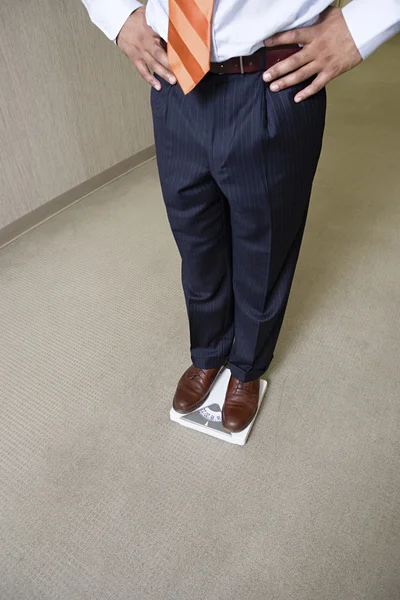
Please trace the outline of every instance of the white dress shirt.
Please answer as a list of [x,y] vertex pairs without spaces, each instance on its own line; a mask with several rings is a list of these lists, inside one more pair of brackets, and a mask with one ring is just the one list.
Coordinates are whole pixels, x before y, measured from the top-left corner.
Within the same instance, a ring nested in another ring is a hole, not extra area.
[[[263,40],[278,32],[313,24],[320,13],[330,5],[332,0],[214,0],[214,8],[212,24],[212,36],[211,61],[221,62],[231,57],[250,55],[263,45]],[[356,45],[364,59],[384,42],[400,30],[400,0],[354,0],[342,9],[345,20]],[[83,0],[91,19],[105,34],[109,39],[114,40],[130,14],[142,5],[138,0]],[[168,0],[148,0],[146,8],[146,19],[149,26],[164,39],[167,40],[168,24]]]

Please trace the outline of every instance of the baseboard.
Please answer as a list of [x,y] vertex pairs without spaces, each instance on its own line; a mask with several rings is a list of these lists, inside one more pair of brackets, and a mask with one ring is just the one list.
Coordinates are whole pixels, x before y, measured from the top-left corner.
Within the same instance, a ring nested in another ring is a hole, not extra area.
[[86,197],[95,191],[127,173],[155,156],[155,146],[153,145],[122,161],[84,182],[42,205],[36,209],[9,224],[0,230],[0,249],[65,209]]

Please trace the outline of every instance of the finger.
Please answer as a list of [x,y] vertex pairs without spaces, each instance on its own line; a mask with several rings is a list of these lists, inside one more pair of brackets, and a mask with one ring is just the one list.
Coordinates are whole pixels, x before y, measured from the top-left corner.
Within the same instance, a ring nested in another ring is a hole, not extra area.
[[273,66],[266,71],[263,75],[263,79],[267,82],[289,73],[298,69],[304,65],[310,62],[306,48],[289,57]]
[[175,76],[162,65],[159,63],[154,59],[148,65],[150,69],[172,85],[176,84],[176,80]]
[[169,62],[167,52],[159,45],[161,44],[156,44],[153,54],[154,58],[162,65],[173,75]]
[[295,44],[306,44],[310,42],[314,38],[315,34],[315,30],[316,26],[306,27],[293,29],[288,31],[282,32],[272,36],[264,41],[265,46],[270,47],[278,45]]
[[280,91],[289,87],[305,81],[317,73],[317,67],[314,63],[310,63],[305,66],[282,78],[271,84],[270,87],[271,91],[275,92]]
[[159,81],[151,74],[145,62],[143,61],[136,61],[134,65],[143,79],[149,83],[153,87],[158,91],[161,89],[161,85]]
[[324,73],[320,73],[313,81],[310,85],[300,92],[295,96],[294,101],[297,103],[301,102],[308,98],[317,93],[333,78]]
[[176,84],[176,79],[174,75],[169,68],[168,58],[165,66],[165,59],[163,64],[157,59],[149,53],[145,53],[144,59],[148,66],[152,71],[156,73],[171,84]]

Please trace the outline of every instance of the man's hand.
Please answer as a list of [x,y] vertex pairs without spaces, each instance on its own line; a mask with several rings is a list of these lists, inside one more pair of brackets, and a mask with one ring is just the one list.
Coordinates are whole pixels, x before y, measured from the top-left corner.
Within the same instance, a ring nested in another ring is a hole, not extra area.
[[119,48],[126,54],[143,78],[157,90],[160,90],[161,86],[158,80],[151,74],[150,69],[172,84],[176,84],[176,79],[169,66],[167,54],[160,44],[160,38],[147,24],[145,14],[145,7],[138,9],[130,15],[119,33],[116,41]]
[[268,47],[284,44],[300,44],[304,47],[298,52],[274,66],[264,73],[263,77],[265,81],[278,80],[271,84],[270,89],[275,92],[304,81],[316,74],[318,75],[309,86],[296,95],[295,101],[300,102],[321,90],[329,81],[359,64],[362,58],[353,40],[340,9],[336,8],[328,8],[321,14],[318,22],[314,25],[277,34],[268,39],[263,43]]

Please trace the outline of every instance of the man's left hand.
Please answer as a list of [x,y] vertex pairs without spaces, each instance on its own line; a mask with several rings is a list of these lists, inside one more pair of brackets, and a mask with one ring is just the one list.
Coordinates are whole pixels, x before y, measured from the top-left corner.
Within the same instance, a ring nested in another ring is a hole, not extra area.
[[267,47],[271,47],[283,44],[302,44],[302,49],[290,57],[277,64],[266,71],[263,76],[265,81],[277,80],[269,86],[272,91],[279,91],[308,79],[313,76],[318,75],[311,84],[295,96],[295,102],[300,102],[318,92],[330,81],[339,75],[353,68],[361,62],[362,58],[354,42],[340,9],[336,8],[328,8],[321,14],[318,22],[314,25],[307,27],[295,29],[276,34],[264,42]]

